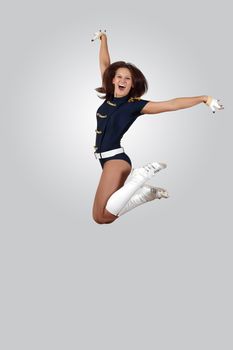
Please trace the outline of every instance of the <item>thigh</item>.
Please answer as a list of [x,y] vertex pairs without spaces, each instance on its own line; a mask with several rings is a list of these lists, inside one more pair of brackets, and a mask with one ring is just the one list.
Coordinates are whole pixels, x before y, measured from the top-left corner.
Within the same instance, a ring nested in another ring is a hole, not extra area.
[[113,159],[105,162],[95,196],[93,207],[93,216],[101,218],[104,214],[106,204],[110,196],[116,191],[123,186],[127,178],[130,173],[132,168],[130,164],[126,161],[121,159]]

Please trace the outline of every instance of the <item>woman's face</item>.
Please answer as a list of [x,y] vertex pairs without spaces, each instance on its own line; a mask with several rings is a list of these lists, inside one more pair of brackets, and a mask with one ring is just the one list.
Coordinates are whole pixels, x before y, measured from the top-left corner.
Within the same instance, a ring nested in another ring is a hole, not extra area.
[[114,85],[114,97],[122,97],[128,95],[128,94],[133,86],[132,77],[130,70],[127,68],[118,68],[116,72],[112,82]]

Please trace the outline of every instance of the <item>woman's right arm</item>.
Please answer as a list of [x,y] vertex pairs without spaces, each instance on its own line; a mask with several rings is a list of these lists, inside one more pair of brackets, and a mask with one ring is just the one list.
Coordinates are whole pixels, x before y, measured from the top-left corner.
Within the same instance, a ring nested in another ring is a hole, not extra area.
[[104,72],[109,65],[111,64],[110,59],[109,50],[108,52],[107,38],[106,34],[103,33],[100,38],[100,43],[99,58],[99,62],[101,74],[101,78],[103,79],[103,76]]

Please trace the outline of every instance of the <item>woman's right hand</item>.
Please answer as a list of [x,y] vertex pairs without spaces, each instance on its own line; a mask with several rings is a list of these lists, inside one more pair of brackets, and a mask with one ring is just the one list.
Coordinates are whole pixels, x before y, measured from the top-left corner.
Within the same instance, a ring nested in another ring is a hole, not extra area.
[[95,32],[93,38],[92,37],[91,41],[95,41],[96,39],[100,39],[101,41],[101,37],[105,35],[106,37],[106,31],[105,29],[103,33],[100,29],[98,32]]

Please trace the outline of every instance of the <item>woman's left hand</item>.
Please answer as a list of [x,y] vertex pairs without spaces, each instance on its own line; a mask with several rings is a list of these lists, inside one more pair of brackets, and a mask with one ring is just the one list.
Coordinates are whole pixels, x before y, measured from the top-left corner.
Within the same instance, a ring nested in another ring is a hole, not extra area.
[[208,96],[206,103],[206,105],[208,105],[211,109],[214,114],[215,112],[215,108],[219,110],[224,109],[224,106],[221,104],[219,104],[219,101],[221,101],[213,98],[214,97]]

